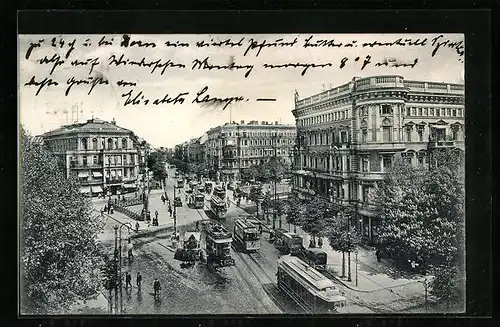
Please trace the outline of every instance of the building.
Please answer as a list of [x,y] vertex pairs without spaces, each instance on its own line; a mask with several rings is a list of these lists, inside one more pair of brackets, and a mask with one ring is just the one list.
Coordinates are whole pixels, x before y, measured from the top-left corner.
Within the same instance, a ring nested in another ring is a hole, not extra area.
[[357,217],[351,217],[353,224],[359,224],[364,238],[370,239],[375,236],[377,220],[374,214],[374,207],[367,199],[371,189],[377,182],[382,180],[386,171],[397,155],[413,165],[427,165],[434,149],[445,148],[455,148],[464,150],[464,85],[456,84],[406,80],[401,76],[392,75],[361,78],[355,78],[348,83],[301,100],[296,95],[295,107],[292,111],[296,119],[297,131],[297,143],[295,149],[293,187],[300,197],[306,198],[316,194],[328,201],[340,207],[352,206]]
[[207,138],[205,143],[206,161],[212,178],[227,182],[235,181],[240,179],[242,169],[262,163],[275,155],[278,159],[290,165],[292,152],[296,136],[296,127],[292,125],[279,124],[277,121],[273,123],[265,121],[260,122],[256,121],[251,121],[247,123],[241,120],[239,124],[234,121],[211,129],[207,133]]
[[78,178],[81,184],[81,192],[96,195],[109,191],[115,195],[117,191],[124,192],[137,189],[137,177],[139,173],[139,155],[137,138],[132,131],[118,126],[115,121],[109,122],[94,118],[82,123],[77,123],[63,126],[55,130],[50,131],[42,135],[44,146],[59,158],[66,171],[67,177],[74,176]]

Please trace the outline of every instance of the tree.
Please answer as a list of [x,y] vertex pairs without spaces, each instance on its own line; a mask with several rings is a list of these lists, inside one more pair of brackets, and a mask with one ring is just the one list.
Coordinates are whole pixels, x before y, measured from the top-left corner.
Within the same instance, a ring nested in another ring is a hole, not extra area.
[[255,165],[251,165],[250,167],[242,169],[241,175],[241,179],[244,181],[248,182],[256,179],[259,175],[259,170],[257,166]]
[[57,169],[57,163],[52,155],[33,142],[22,127],[20,134],[20,275],[22,312],[29,314],[56,314],[66,311],[76,301],[89,299],[97,295],[101,284],[99,267],[102,263],[102,249],[96,239],[103,227],[99,216],[93,216],[90,201],[80,193],[80,187],[76,177],[66,178],[65,173]]
[[262,196],[262,186],[258,185],[260,186],[252,186],[249,193],[249,198],[252,202],[256,203],[257,209],[257,218],[259,215],[259,201]]
[[430,292],[439,298],[449,300],[452,296],[463,294],[463,279],[457,271],[457,266],[462,273],[465,269],[463,264],[465,239],[464,222],[464,203],[465,199],[464,186],[463,153],[450,150],[443,150],[432,153],[431,158],[436,159],[431,161],[428,169],[416,168],[397,162],[393,169],[387,174],[383,184],[376,191],[373,198],[378,205],[378,214],[380,218],[380,223],[377,229],[377,244],[383,248],[396,259],[407,264],[403,268],[410,269],[407,260],[416,261],[425,270],[437,277],[430,284]]
[[147,164],[148,168],[153,172],[153,176],[156,180],[161,181],[163,182],[168,176],[167,171],[165,165],[166,160],[165,156],[163,152],[152,152],[148,157]]
[[264,195],[264,197],[262,201],[261,206],[266,216],[266,218],[269,213],[269,210],[272,206],[272,197],[270,192],[268,190]]
[[318,196],[314,196],[313,199],[306,204],[304,213],[301,220],[301,225],[302,229],[313,237],[312,242],[312,246],[315,247],[316,245],[316,236],[321,235],[328,223],[327,220],[328,218],[326,214],[327,213],[326,208],[327,210],[326,203]]
[[294,194],[287,198],[286,204],[287,202],[286,220],[288,224],[293,224],[294,226],[294,231],[296,234],[296,226],[301,224],[302,211],[303,211],[301,202],[297,195],[294,192]]
[[279,198],[277,199],[272,201],[273,213],[273,228],[274,226],[276,217],[279,217],[279,228],[281,228],[281,216],[284,214],[285,210],[285,202],[281,200]]

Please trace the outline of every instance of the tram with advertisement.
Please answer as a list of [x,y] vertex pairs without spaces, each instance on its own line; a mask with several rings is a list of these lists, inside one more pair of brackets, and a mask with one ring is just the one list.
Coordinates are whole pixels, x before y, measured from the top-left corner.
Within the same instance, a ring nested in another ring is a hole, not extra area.
[[225,200],[226,194],[226,190],[220,186],[215,186],[213,190],[213,193],[212,197],[215,197],[213,196],[220,198],[221,200]]
[[201,193],[197,193],[192,195],[192,202],[195,209],[203,209],[204,207],[204,195]]
[[206,261],[208,265],[214,268],[218,268],[225,267],[234,266],[235,262],[230,253],[231,249],[232,238],[232,234],[225,229],[221,224],[217,223],[210,223],[206,225],[205,235],[206,253]]
[[307,313],[338,313],[337,309],[346,305],[346,297],[338,290],[333,282],[329,279],[303,261],[296,257],[288,256],[278,259],[277,285],[279,290],[284,293],[304,309]]
[[235,221],[233,229],[235,244],[240,251],[247,252],[254,252],[260,250],[260,234],[257,227],[251,222],[244,218],[240,218]]
[[210,210],[216,219],[217,219],[221,220],[225,218],[225,215],[227,211],[227,206],[226,202],[218,197],[214,197],[213,195],[210,201]]

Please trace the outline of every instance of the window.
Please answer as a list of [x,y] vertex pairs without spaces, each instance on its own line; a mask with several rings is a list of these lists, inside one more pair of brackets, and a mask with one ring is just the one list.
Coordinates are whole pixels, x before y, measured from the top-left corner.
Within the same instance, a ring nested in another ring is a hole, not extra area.
[[435,108],[429,108],[429,116],[434,116],[434,111],[435,113],[434,109]]
[[[82,148],[83,150],[87,150],[88,149],[88,145],[87,140],[86,138],[82,138],[81,140]],[[59,146],[59,143],[58,144]]]
[[406,140],[407,142],[411,142],[411,135],[412,130],[411,125],[410,127],[406,127],[405,132],[406,130]]
[[418,126],[417,129],[418,136],[418,140],[419,142],[423,142],[423,128],[425,127],[421,126]]
[[341,143],[347,143],[347,132],[345,131],[341,131]]
[[367,141],[367,129],[363,129],[362,132],[362,143],[366,143]]
[[392,157],[390,156],[384,156],[383,159],[383,165],[385,170],[389,169],[392,165]]
[[406,108],[406,115],[409,116],[410,116],[411,112],[410,114],[411,108]]
[[92,147],[94,150],[98,148],[98,143],[97,138],[93,138],[92,143]]
[[83,166],[87,166],[87,157],[85,156],[83,157],[82,158],[82,162]]
[[428,116],[428,108],[424,108],[423,111],[423,116]]
[[368,172],[369,170],[369,159],[367,158],[363,158],[362,161],[362,171],[364,172]]
[[453,128],[452,126],[452,140],[457,140],[458,138],[458,126],[454,126]]
[[110,138],[108,138],[107,145],[107,149],[109,150],[113,149],[113,140]]
[[392,142],[391,131],[391,127],[383,127],[383,142]]
[[418,116],[422,116],[422,108],[418,108]]
[[412,116],[416,116],[416,108],[412,108]]
[[424,156],[420,155],[418,158],[418,164],[419,166],[423,166],[424,164]]
[[451,117],[451,109],[449,108],[448,107],[446,116]]
[[457,110],[455,109],[453,109],[453,117],[457,117]]
[[122,140],[122,149],[127,149],[127,140],[128,139],[124,138]]
[[362,202],[368,202],[368,197],[370,189],[370,187],[366,185],[363,185],[362,188]]
[[381,110],[381,114],[384,115],[392,114],[392,109],[391,105],[385,104],[383,104]]
[[412,164],[412,155],[407,153],[407,155],[406,153],[403,157],[403,161],[407,164],[411,166]]
[[98,156],[94,155],[93,158],[93,164],[96,165],[98,164]]

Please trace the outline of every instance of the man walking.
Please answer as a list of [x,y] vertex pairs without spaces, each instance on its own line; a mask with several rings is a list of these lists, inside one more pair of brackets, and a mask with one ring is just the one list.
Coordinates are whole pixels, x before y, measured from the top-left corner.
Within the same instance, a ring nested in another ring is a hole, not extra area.
[[153,286],[154,290],[154,295],[155,299],[158,299],[159,295],[159,291],[161,290],[161,286],[159,280],[156,278],[155,278]]
[[137,286],[140,291],[142,280],[142,274],[141,276],[140,272],[137,273],[136,282]]
[[166,201],[165,197],[162,193],[161,200],[165,206],[165,201]]
[[127,272],[126,275],[126,290],[130,284],[130,288],[132,288],[131,281],[131,277],[130,273]]

